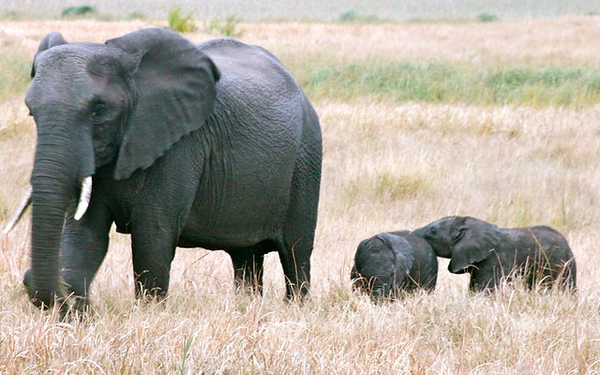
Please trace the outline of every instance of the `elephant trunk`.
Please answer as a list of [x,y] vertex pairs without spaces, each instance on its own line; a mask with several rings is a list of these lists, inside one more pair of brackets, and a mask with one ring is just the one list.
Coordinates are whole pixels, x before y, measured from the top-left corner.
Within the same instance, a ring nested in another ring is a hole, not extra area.
[[425,239],[425,237],[426,231],[424,227],[423,227],[415,229],[411,232],[409,232],[421,238]]
[[376,278],[376,279],[372,281],[372,292],[371,294],[376,303],[383,299],[388,297],[390,292],[390,285],[379,278]]
[[41,181],[33,184],[32,223],[32,235],[31,266],[28,290],[30,298],[35,305],[39,307],[52,305],[55,297],[59,296],[60,248],[63,226],[69,198],[63,193],[68,189]]
[[60,253],[62,235],[66,213],[71,209],[71,204],[75,201],[82,175],[90,175],[90,165],[93,169],[93,147],[91,151],[92,157],[84,157],[86,152],[77,151],[82,149],[81,139],[69,139],[58,134],[44,135],[38,125],[38,144],[36,150],[35,161],[31,181],[33,190],[32,197],[32,230],[31,267],[25,281],[31,301],[38,307],[51,307],[56,298],[64,297],[60,291],[60,274],[61,270]]
[[434,236],[432,237],[427,235],[430,231],[430,225],[427,226],[415,229],[411,233],[416,236],[421,238],[428,242],[434,251],[437,257],[448,258],[448,259],[452,257],[452,246],[448,245],[446,241],[442,242]]

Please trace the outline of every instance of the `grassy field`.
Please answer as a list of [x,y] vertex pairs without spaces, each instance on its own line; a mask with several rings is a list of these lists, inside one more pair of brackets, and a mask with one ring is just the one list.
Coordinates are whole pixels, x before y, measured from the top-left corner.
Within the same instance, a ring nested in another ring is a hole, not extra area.
[[145,0],[131,0],[127,1],[97,0],[76,1],[50,0],[41,2],[37,0],[3,0],[0,4],[0,17],[11,18],[59,18],[64,10],[69,7],[86,5],[95,8],[94,17],[112,20],[130,18],[165,19],[168,12],[173,6],[179,6],[186,13],[192,13],[197,17],[205,20],[224,19],[235,15],[247,21],[269,21],[276,20],[299,21],[355,21],[382,22],[386,20],[420,22],[424,20],[447,20],[462,22],[468,20],[522,19],[571,15],[600,14],[600,2],[593,0],[550,0],[542,1],[505,0],[501,1],[489,0],[379,0],[375,3],[365,0],[334,1],[330,0],[307,0],[300,2],[293,0],[265,1],[219,0],[205,0],[201,2],[190,0],[154,0],[150,3]]
[[[29,214],[10,235],[0,237],[0,373],[37,373],[376,374],[591,374],[600,372],[600,301],[597,245],[600,241],[600,57],[595,46],[600,32],[599,18],[585,16],[538,20],[484,23],[405,24],[242,23],[243,41],[264,46],[281,58],[304,88],[321,117],[324,141],[323,181],[315,250],[312,259],[312,298],[300,305],[284,303],[284,277],[276,253],[266,256],[264,297],[234,295],[230,260],[223,252],[178,249],[173,266],[169,299],[158,305],[137,305],[134,299],[129,237],[112,233],[110,250],[91,291],[96,315],[83,322],[58,322],[55,314],[40,312],[29,303],[20,282],[29,262]],[[453,214],[474,216],[506,227],[539,224],[551,224],[566,236],[578,261],[579,291],[575,297],[557,292],[530,293],[515,285],[489,297],[467,294],[468,276],[448,274],[446,261],[441,259],[438,287],[432,295],[416,295],[399,302],[374,305],[365,297],[351,293],[349,276],[354,252],[361,239],[382,231],[414,228]],[[35,127],[23,103],[32,57],[42,37],[51,30],[61,31],[68,41],[102,41],[156,23],[140,21],[110,22],[86,21],[0,21],[0,227],[8,221],[27,188],[35,145]],[[197,42],[216,36],[201,30],[185,36]]]

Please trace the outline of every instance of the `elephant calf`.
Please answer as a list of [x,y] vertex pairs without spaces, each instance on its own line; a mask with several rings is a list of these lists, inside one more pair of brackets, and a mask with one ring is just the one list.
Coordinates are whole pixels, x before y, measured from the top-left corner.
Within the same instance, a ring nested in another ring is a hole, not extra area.
[[351,278],[354,282],[353,286],[370,294],[374,299],[378,300],[383,297],[394,298],[404,291],[408,292],[423,289],[431,292],[435,287],[437,279],[438,264],[434,251],[426,241],[408,231],[398,231],[396,232],[384,232],[362,241],[359,245],[355,254],[354,263],[351,273]]
[[470,217],[451,216],[440,219],[414,231],[414,234],[423,238],[430,244],[437,256],[450,259],[448,270],[452,273],[459,274],[467,272],[471,274],[469,289],[473,291],[492,291],[499,286],[503,278],[519,275],[524,276],[528,289],[538,285],[550,287],[557,283],[559,287],[571,290],[576,289],[576,263],[572,252],[565,238],[557,231],[547,226],[539,226],[505,229],[478,219]]

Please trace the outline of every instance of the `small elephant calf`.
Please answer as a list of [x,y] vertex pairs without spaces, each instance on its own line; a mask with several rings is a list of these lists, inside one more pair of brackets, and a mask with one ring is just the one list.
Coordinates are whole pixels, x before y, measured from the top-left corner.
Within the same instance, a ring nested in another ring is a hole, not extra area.
[[409,292],[421,289],[432,291],[435,287],[437,279],[438,265],[434,251],[426,241],[408,231],[398,231],[394,232],[384,232],[362,241],[358,246],[354,259],[354,265],[351,272],[354,287],[368,293],[376,300],[383,298],[396,298],[403,292]]
[[451,216],[440,219],[412,232],[425,239],[433,248],[437,256],[451,259],[448,268],[451,273],[459,274],[467,272],[471,274],[469,289],[474,292],[495,290],[500,284],[503,278],[508,278],[516,274],[524,277],[528,289],[538,285],[549,288],[557,283],[559,287],[571,290],[576,289],[576,263],[572,252],[566,240],[559,232],[547,226],[539,226],[504,229],[472,217]]

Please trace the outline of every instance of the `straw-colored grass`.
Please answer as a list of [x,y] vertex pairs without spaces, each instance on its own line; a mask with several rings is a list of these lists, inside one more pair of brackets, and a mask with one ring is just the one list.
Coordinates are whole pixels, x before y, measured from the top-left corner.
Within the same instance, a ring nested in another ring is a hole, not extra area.
[[[362,94],[348,100],[325,97],[313,101],[322,123],[324,142],[323,181],[315,250],[312,259],[312,298],[302,304],[284,303],[284,280],[277,254],[268,254],[265,263],[265,292],[262,298],[234,294],[231,264],[225,253],[193,249],[178,249],[173,266],[169,299],[160,304],[138,305],[133,296],[130,237],[112,233],[110,252],[93,285],[94,316],[82,322],[58,322],[55,314],[40,312],[28,302],[20,282],[29,262],[29,215],[7,236],[0,237],[0,350],[0,373],[79,373],[358,374],[556,374],[600,372],[600,301],[597,245],[600,241],[600,107],[593,103],[563,107],[402,101]],[[577,258],[579,288],[577,295],[529,292],[516,285],[490,297],[467,294],[468,275],[449,275],[446,261],[441,259],[438,287],[432,295],[415,295],[399,302],[374,305],[365,297],[353,294],[348,281],[353,254],[359,241],[381,231],[413,228],[452,214],[470,215],[505,226],[550,224],[565,234]],[[594,47],[598,33],[597,19],[587,17],[517,23],[409,25],[244,24],[243,41],[267,46],[300,76],[307,68],[343,62],[360,64],[371,59],[419,63],[435,60],[451,66],[475,66],[492,71],[498,67],[536,69],[546,66],[597,68],[600,58]],[[35,124],[27,117],[22,86],[14,85],[0,104],[0,227],[8,221],[28,183],[35,144]],[[3,22],[0,31],[1,56],[33,56],[38,42],[49,30],[60,30],[69,41],[101,41],[150,24],[83,21]],[[211,36],[198,32],[187,36],[197,42]]]

